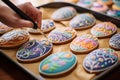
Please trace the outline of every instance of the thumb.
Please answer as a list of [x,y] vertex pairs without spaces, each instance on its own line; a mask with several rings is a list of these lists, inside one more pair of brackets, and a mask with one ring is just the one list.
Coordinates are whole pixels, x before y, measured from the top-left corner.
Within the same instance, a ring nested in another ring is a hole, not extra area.
[[20,21],[18,22],[20,27],[31,27],[32,28],[33,27],[33,23],[32,22],[27,20],[21,19],[22,20],[18,20]]

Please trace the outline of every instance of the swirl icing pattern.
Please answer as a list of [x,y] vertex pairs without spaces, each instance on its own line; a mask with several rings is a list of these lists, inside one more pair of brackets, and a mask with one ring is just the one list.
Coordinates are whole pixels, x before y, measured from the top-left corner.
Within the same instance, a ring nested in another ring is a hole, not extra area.
[[69,71],[70,70],[75,66],[77,62],[77,58],[76,57],[73,53],[69,52],[60,52],[53,54],[49,56],[42,61],[39,66],[39,71],[40,73],[48,76],[52,76],[62,74]]
[[77,13],[77,12],[73,7],[67,6],[68,7],[63,7],[55,11],[52,15],[52,19],[58,21],[66,20],[70,19],[76,15]]
[[50,53],[52,49],[53,45],[49,42],[45,40],[42,41],[32,40],[26,43],[21,47],[19,49],[17,52],[16,56],[18,60],[25,62],[31,62],[39,59]]
[[48,36],[48,39],[53,43],[60,44],[58,43],[63,43],[67,41],[69,41],[75,37],[76,35],[76,31],[74,29],[70,28],[61,28],[59,29],[60,28],[56,29],[50,32]]
[[80,53],[80,52],[84,53],[82,52],[88,52],[94,49],[98,46],[99,42],[98,44],[98,39],[95,37],[89,34],[84,34],[86,35],[79,36],[73,40],[71,44],[70,45],[70,49],[74,52]]
[[102,48],[95,50],[88,54],[85,58],[83,62],[83,66],[85,69],[86,70],[90,72],[100,72],[108,69],[109,68],[110,68],[116,65],[118,61],[118,56],[117,51],[116,53],[113,49],[107,48]]
[[9,32],[4,34],[0,37],[0,47],[13,47],[18,46],[24,43],[29,40],[29,33],[27,31],[23,30],[13,30]]
[[94,36],[99,37],[106,37],[110,36],[116,32],[117,30],[117,29],[116,25],[110,22],[101,22],[103,23],[99,23],[94,26],[91,30],[91,32]]
[[82,13],[84,14],[80,14],[75,17],[71,20],[69,24],[70,26],[71,27],[75,29],[80,29],[87,28],[93,26],[96,22],[96,20],[94,16],[88,13]]
[[[55,24],[54,24],[53,20],[45,19],[47,20],[42,20],[41,30],[45,33],[46,33],[54,29],[55,28]],[[28,31],[31,33],[36,33],[36,34],[40,33],[38,29],[28,28]]]
[[120,33],[118,33],[114,35],[110,38],[109,44],[110,46],[116,49],[120,49]]

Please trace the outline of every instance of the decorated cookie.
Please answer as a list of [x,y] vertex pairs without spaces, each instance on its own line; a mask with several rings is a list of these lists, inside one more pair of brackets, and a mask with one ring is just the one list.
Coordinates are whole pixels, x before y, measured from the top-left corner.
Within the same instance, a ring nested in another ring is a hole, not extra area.
[[75,3],[79,1],[77,0],[53,0],[56,2],[66,2]]
[[0,37],[0,47],[3,48],[9,48],[19,46],[29,40],[29,33],[27,31],[23,30],[13,30],[4,34]]
[[[44,31],[42,32],[46,33],[54,29],[55,28],[55,24],[54,24],[53,20],[47,20],[49,19],[45,20],[42,20],[41,31]],[[35,34],[39,34],[40,33],[38,29],[28,28],[28,31],[31,33]]]
[[68,6],[67,7],[63,7],[55,11],[52,15],[52,19],[56,21],[61,21],[70,19],[74,17],[77,13],[77,10],[76,12],[75,8]]
[[120,11],[118,10],[108,10],[107,15],[117,18],[120,18]]
[[76,57],[73,53],[67,52],[57,52],[59,53],[55,53],[49,56],[42,61],[41,62],[39,66],[39,72],[44,75],[50,76],[54,76],[66,73],[67,72],[74,68],[77,62],[77,58]]
[[103,37],[108,37],[114,34],[115,32],[116,34],[117,29],[116,25],[110,22],[104,22],[96,24],[91,30],[91,33],[95,36],[100,38]]
[[85,57],[83,62],[83,66],[85,69],[87,71],[92,73],[93,72],[100,72],[108,69],[114,66],[118,63],[118,56],[117,51],[116,53],[113,49],[107,48],[101,48],[96,50],[95,50],[90,53]]
[[114,35],[110,38],[109,44],[112,48],[117,49],[119,49],[120,51],[120,33],[118,33]]
[[45,40],[41,41],[36,40],[32,40],[28,42],[21,46],[17,52],[16,57],[19,61],[26,62],[32,62],[37,61],[43,58],[49,54],[51,53],[53,46],[51,43]]
[[75,29],[83,29],[91,27],[96,23],[96,21],[95,17],[91,14],[87,13],[82,13],[84,14],[80,14],[75,17],[71,20],[69,24],[70,26],[71,27]]
[[97,48],[99,43],[98,44],[98,39],[95,37],[89,34],[84,34],[86,35],[79,36],[74,39],[70,45],[70,49],[71,49],[73,53],[84,53],[89,52],[96,48]]
[[94,5],[91,7],[91,10],[98,11],[96,12],[104,13],[109,9],[108,6],[104,5],[106,4],[96,2],[92,4]]
[[81,0],[76,4],[82,7],[89,8],[93,5],[93,4],[92,0]]
[[113,3],[112,0],[96,0],[99,2],[109,6],[110,5]]
[[71,28],[67,27],[69,28],[59,28],[54,30],[49,33],[48,37],[49,41],[50,41],[55,44],[59,44],[66,43],[70,41],[74,38],[77,36],[75,35],[77,35],[75,30]]
[[11,28],[4,24],[0,22],[0,35],[1,35],[12,30],[14,29],[12,28]]

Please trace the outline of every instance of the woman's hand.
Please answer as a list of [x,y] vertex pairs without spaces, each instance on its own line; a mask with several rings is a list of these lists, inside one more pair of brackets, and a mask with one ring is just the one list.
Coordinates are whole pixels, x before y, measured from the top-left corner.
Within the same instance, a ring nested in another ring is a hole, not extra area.
[[[33,27],[33,25],[31,21],[25,20],[23,19],[18,15],[11,9],[8,7],[4,6],[0,6],[0,21],[9,26],[12,27],[16,28],[21,27]],[[41,23],[42,13],[39,11],[41,10],[39,10],[33,6],[30,2],[25,3],[17,6],[21,9],[21,10],[34,20],[36,22],[37,22],[38,27],[42,26],[41,25]]]

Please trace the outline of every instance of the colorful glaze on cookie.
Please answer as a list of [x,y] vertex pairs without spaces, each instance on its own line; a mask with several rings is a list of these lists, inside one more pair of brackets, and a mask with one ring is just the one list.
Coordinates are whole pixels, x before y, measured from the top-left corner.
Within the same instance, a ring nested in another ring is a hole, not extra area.
[[94,26],[91,30],[91,32],[94,36],[99,37],[108,37],[114,34],[117,30],[117,29],[116,25],[110,22],[101,22],[103,23],[99,23]]
[[120,49],[120,33],[118,33],[114,35],[110,38],[109,44],[112,48],[116,49]]
[[120,18],[120,11],[118,10],[108,10],[107,15],[117,18]]
[[82,13],[84,14],[80,14],[75,17],[71,20],[69,24],[70,26],[71,27],[75,29],[81,29],[88,28],[92,26],[96,23],[96,21],[95,17],[91,14],[87,13]]
[[81,0],[76,4],[82,7],[89,8],[91,7],[93,3],[92,0]]
[[46,56],[49,54],[50,54],[50,53],[52,50],[53,45],[49,42],[45,40],[41,41],[36,40],[32,40],[28,42],[21,46],[17,52],[16,57],[19,61],[26,62],[30,62],[37,61]]
[[67,72],[73,68],[74,68],[77,62],[77,58],[76,57],[73,53],[69,52],[57,52],[59,53],[55,53],[49,56],[42,61],[41,62],[39,66],[39,72],[44,75],[50,76],[54,76],[66,73]]
[[77,12],[73,7],[67,6],[68,7],[63,7],[55,11],[52,15],[52,19],[56,21],[68,20],[69,19],[73,18],[77,13]]
[[29,33],[27,31],[23,30],[13,30],[4,34],[0,37],[0,47],[3,48],[9,48],[19,46],[29,40]]
[[75,30],[71,28],[60,28],[56,29],[50,32],[48,36],[49,41],[50,41],[55,44],[60,44],[65,43],[72,40],[72,39],[76,37],[76,35],[77,35]]
[[108,6],[104,5],[106,4],[96,2],[92,4],[94,5],[91,7],[91,10],[98,11],[96,12],[104,13],[109,9]]
[[86,35],[79,36],[73,40],[71,44],[70,43],[70,48],[73,52],[78,53],[83,53],[88,52],[96,48],[97,48],[99,43],[98,44],[98,39],[95,37],[89,34],[84,34]]
[[83,66],[85,69],[86,70],[89,72],[100,72],[108,69],[114,66],[118,63],[118,56],[117,51],[116,53],[113,49],[107,48],[102,48],[95,50],[88,54],[85,58],[83,62]]
[[96,0],[99,2],[109,6],[110,5],[113,3],[112,0]]
[[[54,29],[55,28],[55,24],[54,24],[53,20],[45,19],[47,20],[42,20],[41,30],[45,33],[50,31]],[[30,33],[39,34],[40,33],[38,29],[28,28],[28,30]]]
[[1,35],[12,30],[14,29],[12,28],[11,28],[4,24],[0,22],[0,35]]

